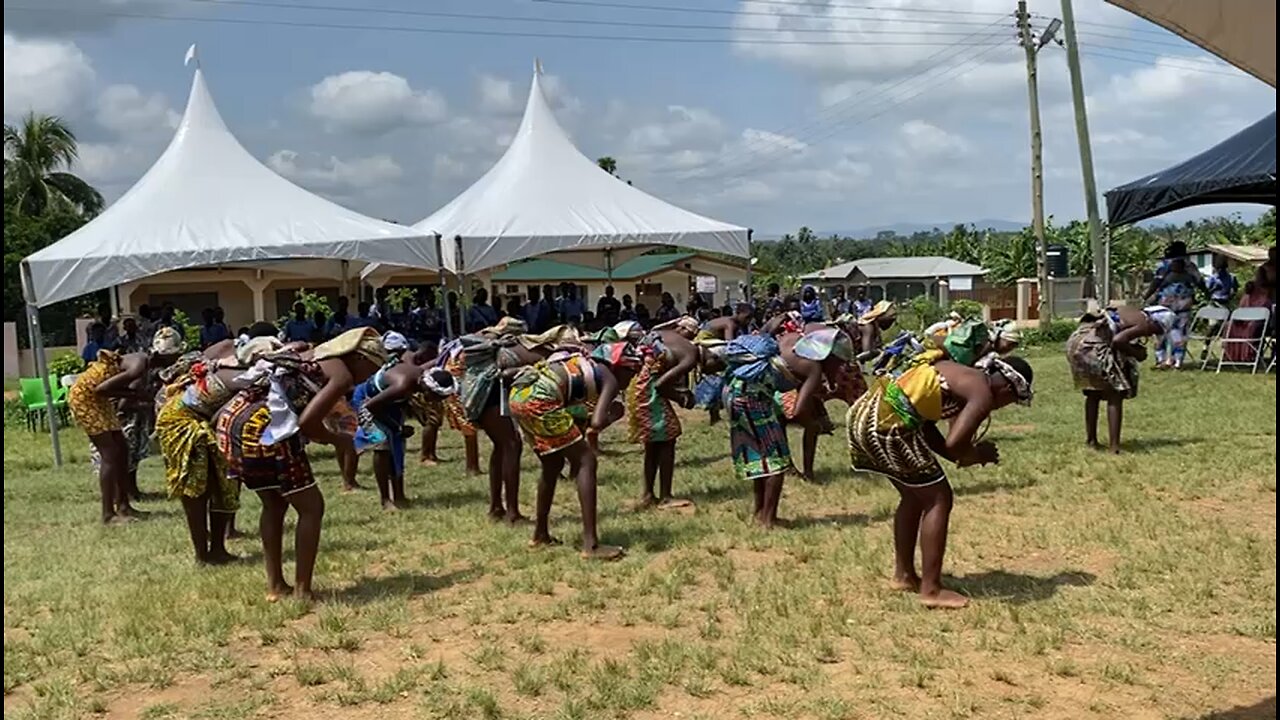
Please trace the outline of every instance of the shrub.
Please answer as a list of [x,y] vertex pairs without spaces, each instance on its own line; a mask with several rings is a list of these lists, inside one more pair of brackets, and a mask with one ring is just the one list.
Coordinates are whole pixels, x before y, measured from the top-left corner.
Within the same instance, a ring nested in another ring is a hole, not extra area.
[[939,320],[943,317],[943,310],[935,299],[927,295],[922,295],[914,298],[903,305],[897,323],[899,327],[918,333]]
[[965,318],[979,319],[983,319],[983,304],[977,301],[968,299],[956,299],[950,303],[949,312],[954,312]]
[[1040,327],[1032,328],[1022,331],[1022,345],[1026,347],[1054,345],[1064,343],[1078,326],[1077,321],[1062,319],[1055,319],[1042,323]]
[[[329,307],[327,298],[318,293],[309,291],[305,288],[299,288],[295,294],[294,303],[302,303],[305,309],[307,319],[312,319],[317,311],[322,311],[326,317],[332,316],[332,311]],[[292,317],[293,311],[292,304],[285,310],[285,314],[278,319],[276,324],[282,330]]]
[[86,364],[80,356],[74,353],[68,352],[57,355],[48,361],[48,370],[51,375],[56,378],[60,378],[66,375],[73,375],[78,374],[85,369]]

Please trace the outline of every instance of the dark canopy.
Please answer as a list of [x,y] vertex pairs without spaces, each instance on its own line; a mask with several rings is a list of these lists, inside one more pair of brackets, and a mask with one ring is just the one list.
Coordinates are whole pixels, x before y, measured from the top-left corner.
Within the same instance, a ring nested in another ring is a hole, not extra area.
[[1208,150],[1179,164],[1108,191],[1105,195],[1108,209],[1108,221],[1113,225],[1128,224],[1181,208],[1211,203],[1256,203],[1276,205],[1276,112],[1268,116]]

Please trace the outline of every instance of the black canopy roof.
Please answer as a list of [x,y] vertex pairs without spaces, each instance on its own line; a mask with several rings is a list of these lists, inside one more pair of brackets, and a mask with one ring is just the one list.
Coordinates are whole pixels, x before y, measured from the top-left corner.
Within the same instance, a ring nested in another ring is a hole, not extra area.
[[1276,205],[1276,112],[1215,146],[1177,165],[1105,192],[1110,225],[1128,224],[1184,207],[1216,203],[1256,203]]

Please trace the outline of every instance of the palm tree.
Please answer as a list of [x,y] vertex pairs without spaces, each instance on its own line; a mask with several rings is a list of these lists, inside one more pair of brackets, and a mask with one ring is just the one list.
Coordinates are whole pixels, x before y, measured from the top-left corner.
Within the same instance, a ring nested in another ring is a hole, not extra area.
[[604,156],[597,159],[596,162],[599,167],[610,175],[616,175],[617,167],[617,163],[616,159],[610,156]]
[[85,181],[68,171],[78,156],[78,145],[74,133],[60,117],[28,113],[18,126],[4,124],[4,192],[6,201],[26,215],[41,215],[51,206],[61,206],[92,216],[101,211],[104,204],[101,194]]

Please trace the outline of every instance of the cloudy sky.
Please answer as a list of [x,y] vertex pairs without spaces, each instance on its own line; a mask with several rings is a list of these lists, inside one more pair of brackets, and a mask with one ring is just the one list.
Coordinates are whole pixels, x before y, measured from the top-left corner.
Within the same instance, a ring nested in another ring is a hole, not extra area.
[[[1012,29],[1012,2],[990,0],[432,0],[4,0],[4,115],[7,123],[31,109],[68,118],[82,141],[79,171],[114,200],[161,154],[182,113],[192,74],[181,64],[186,47],[196,41],[212,93],[228,125],[251,152],[292,181],[360,211],[403,222],[419,221],[479,177],[501,153],[520,119],[535,57],[542,59],[557,116],[585,154],[615,156],[621,175],[647,191],[700,212],[775,234],[804,224],[827,231],[890,224],[1029,218],[1027,105],[1023,56]],[[1097,0],[1076,0],[1099,187],[1108,188],[1196,153],[1275,109],[1275,91],[1175,37]],[[1064,50],[1051,44],[1041,52],[1047,211],[1063,220],[1084,214]],[[1042,29],[1059,10],[1058,0],[1030,0],[1035,26]]]

